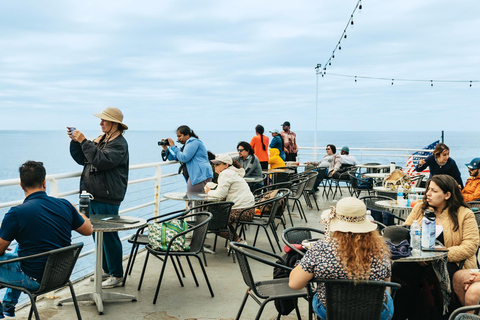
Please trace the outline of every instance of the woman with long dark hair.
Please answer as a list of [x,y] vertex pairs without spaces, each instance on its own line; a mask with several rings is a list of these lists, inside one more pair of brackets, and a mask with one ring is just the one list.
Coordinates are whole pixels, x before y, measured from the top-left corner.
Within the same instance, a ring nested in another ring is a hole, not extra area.
[[[306,253],[298,265],[290,272],[289,287],[298,290],[304,288],[310,280],[327,278],[332,279],[375,280],[388,280],[391,274],[391,266],[388,247],[376,229],[376,224],[371,223],[366,216],[366,207],[363,201],[350,197],[338,201],[336,208],[332,207],[322,213],[322,220],[325,224],[326,230],[326,237],[313,245]],[[317,287],[313,302],[313,308],[316,314],[322,319],[326,319],[325,285],[321,282]],[[384,306],[381,316],[382,320],[391,319],[393,312],[393,301],[389,294],[385,292]]]
[[186,125],[178,126],[176,133],[178,142],[182,144],[182,148],[177,147],[172,139],[168,137],[168,146],[164,145],[162,147],[167,153],[168,160],[176,160],[181,162],[181,168],[187,184],[187,192],[198,193],[203,193],[206,183],[212,181],[213,175],[213,171],[208,158],[207,150],[202,141],[200,141],[197,135]]
[[[405,225],[411,225],[415,219],[421,224],[425,212],[428,208],[436,214],[437,241],[441,242],[448,250],[445,274],[451,280],[454,274],[459,268],[460,263],[464,261],[463,269],[469,269],[476,268],[477,264],[475,255],[479,244],[479,235],[477,223],[472,212],[464,201],[457,181],[448,175],[443,174],[434,176],[426,183],[426,194],[423,201],[416,205],[406,220]],[[442,316],[444,310],[448,305],[445,300],[446,296],[442,296],[439,287],[450,286],[450,281],[443,280],[437,281],[432,264],[422,263],[394,263],[392,274],[392,280],[403,285],[396,294],[395,299],[396,314],[393,319],[436,319]],[[439,301],[435,306],[429,305],[426,297]],[[430,288],[437,288],[436,292]]]
[[262,169],[267,170],[268,168],[268,163],[269,157],[268,153],[269,139],[268,137],[264,135],[264,128],[262,125],[258,125],[255,127],[256,135],[251,140],[250,144],[255,151],[255,153],[259,160],[261,165]]
[[429,167],[430,171],[430,178],[436,175],[441,174],[446,174],[454,178],[463,190],[463,182],[461,178],[461,174],[456,163],[449,155],[450,150],[448,146],[443,143],[438,143],[430,156],[425,159],[420,159],[418,164],[415,169],[418,173]]

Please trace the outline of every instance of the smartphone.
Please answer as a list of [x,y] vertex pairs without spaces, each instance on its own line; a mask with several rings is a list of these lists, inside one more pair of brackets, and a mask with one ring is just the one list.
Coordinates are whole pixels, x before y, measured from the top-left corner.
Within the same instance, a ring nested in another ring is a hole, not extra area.
[[68,127],[68,128],[70,135],[74,133],[73,132],[77,129],[74,127]]

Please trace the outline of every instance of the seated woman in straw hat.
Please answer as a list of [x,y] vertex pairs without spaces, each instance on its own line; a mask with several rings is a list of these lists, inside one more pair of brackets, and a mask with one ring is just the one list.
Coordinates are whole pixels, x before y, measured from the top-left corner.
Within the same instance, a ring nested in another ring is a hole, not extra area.
[[[325,224],[326,230],[326,237],[313,245],[307,252],[298,265],[291,271],[289,285],[293,289],[303,289],[312,278],[321,279],[325,278],[334,279],[379,280],[387,280],[391,274],[391,264],[389,258],[389,251],[383,239],[376,230],[376,224],[371,223],[366,217],[366,207],[363,202],[355,198],[350,197],[339,200],[336,207],[322,213],[322,220]],[[325,287],[321,282],[317,288],[313,302],[313,308],[318,316],[322,319],[326,319],[325,296]],[[385,291],[384,308],[381,315],[382,320],[391,319],[393,312],[393,301],[389,294]]]
[[[119,207],[125,196],[128,181],[129,165],[129,155],[127,142],[123,135],[128,126],[123,123],[123,114],[118,108],[108,107],[102,113],[93,115],[101,119],[100,124],[103,134],[93,140],[88,140],[80,130],[68,131],[68,135],[71,139],[70,148],[70,153],[72,157],[78,164],[84,166],[80,182],[80,191],[85,190],[93,196],[90,208],[92,214],[118,215]],[[122,244],[117,232],[103,232],[105,258],[103,262],[103,288],[112,288],[123,284],[123,270],[122,261],[123,255]]]

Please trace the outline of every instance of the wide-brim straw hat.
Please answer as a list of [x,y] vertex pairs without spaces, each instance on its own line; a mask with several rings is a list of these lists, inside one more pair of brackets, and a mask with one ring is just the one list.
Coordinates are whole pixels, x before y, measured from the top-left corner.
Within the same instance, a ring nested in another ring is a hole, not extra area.
[[323,222],[327,224],[329,221],[329,231],[332,232],[336,231],[358,233],[367,233],[376,230],[377,226],[376,224],[371,222],[366,216],[366,207],[364,203],[356,198],[348,197],[349,198],[344,198],[338,201],[336,207],[332,207],[331,209],[323,211],[321,216]]
[[117,123],[122,126],[124,130],[128,130],[128,126],[122,122],[123,120],[123,113],[117,108],[111,107],[107,107],[103,112],[98,114],[93,115],[103,120],[109,121]]

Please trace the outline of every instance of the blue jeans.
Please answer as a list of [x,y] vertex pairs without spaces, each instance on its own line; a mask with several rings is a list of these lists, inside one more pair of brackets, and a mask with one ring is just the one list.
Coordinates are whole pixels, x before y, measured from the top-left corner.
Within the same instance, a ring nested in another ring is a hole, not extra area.
[[[20,262],[15,262],[0,266],[0,281],[17,286],[23,287],[29,290],[36,291],[41,285],[32,278],[24,273],[21,269]],[[7,288],[5,295],[3,299],[3,304],[4,305],[0,304],[0,311],[3,315],[3,306],[7,307],[14,306],[18,303],[18,301],[21,291]],[[6,253],[0,257],[0,261],[10,260],[11,259],[18,258],[18,255],[15,249],[15,253]]]
[[[386,293],[387,297],[387,302],[383,301],[383,309],[381,315],[381,320],[390,320],[393,316],[394,308],[392,299],[388,292]],[[312,302],[312,305],[315,312],[321,319],[325,320],[326,318],[326,311],[322,303],[323,302],[320,302],[316,293]]]
[[[118,278],[123,277],[123,264],[122,266],[123,251],[122,244],[118,234],[118,232],[103,232],[103,255],[102,268],[105,273],[112,275]],[[95,201],[91,201],[91,214],[118,215],[119,210],[119,206]],[[94,237],[95,240],[95,234]]]

